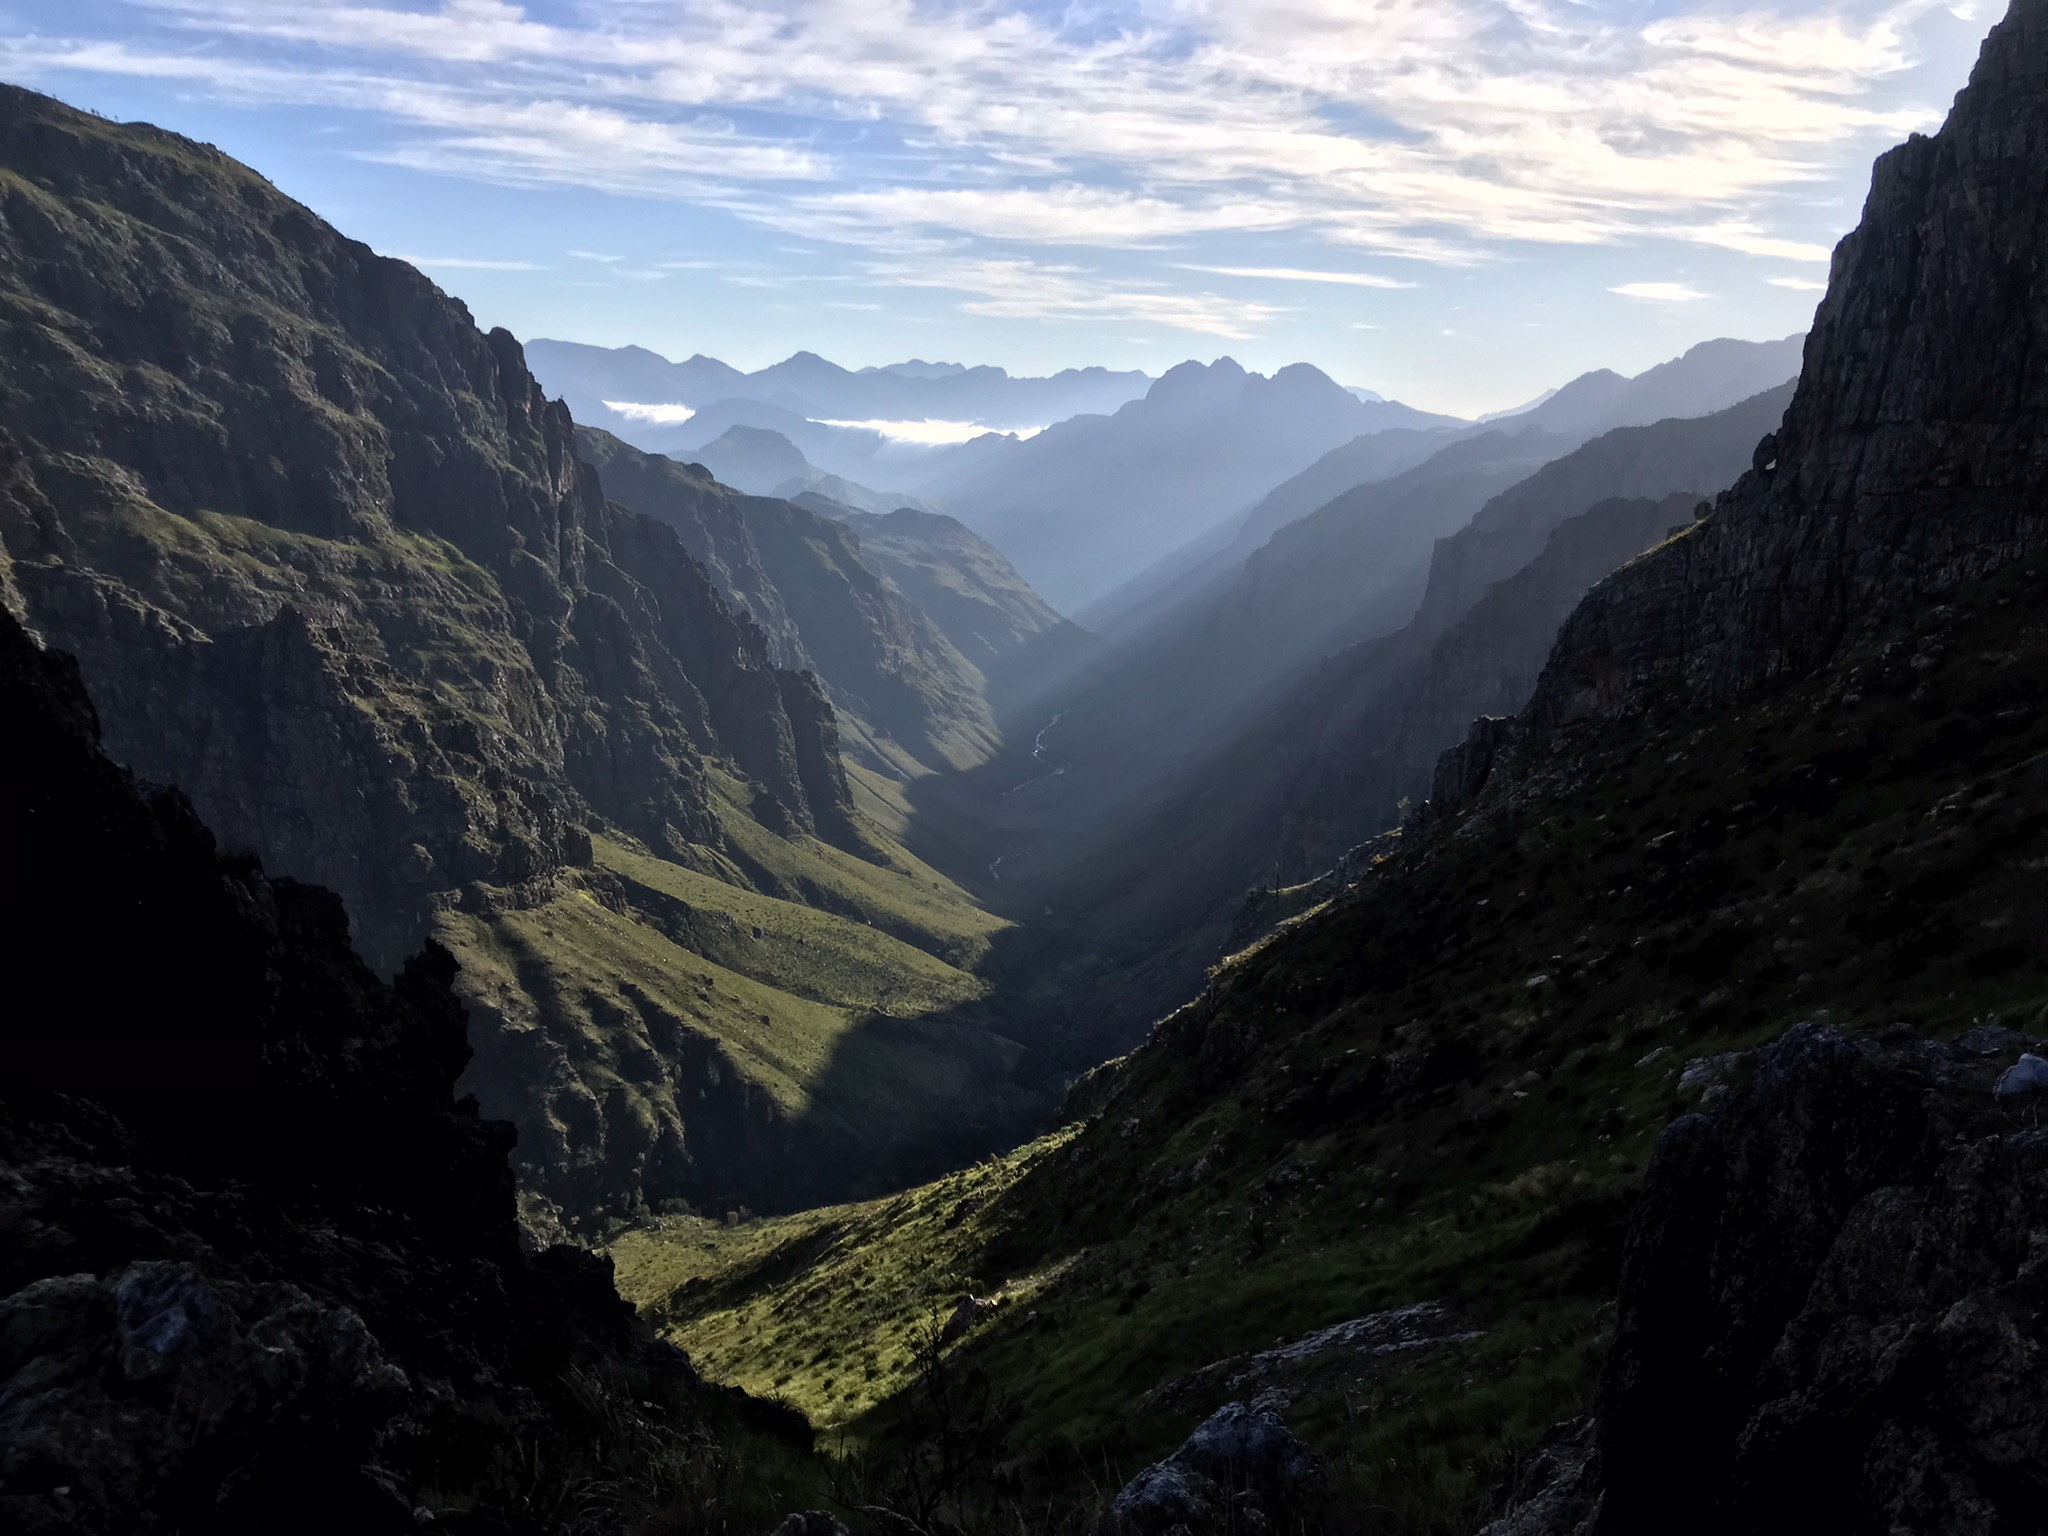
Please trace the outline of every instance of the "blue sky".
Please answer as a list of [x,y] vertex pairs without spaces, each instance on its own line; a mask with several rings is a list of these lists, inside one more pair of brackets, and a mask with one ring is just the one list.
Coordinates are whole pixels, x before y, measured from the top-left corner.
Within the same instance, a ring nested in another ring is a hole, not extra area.
[[1593,366],[1635,372],[1711,335],[1771,338],[1807,325],[1833,242],[1856,221],[1873,156],[1911,130],[1936,127],[1998,11],[1993,5],[1851,0],[1766,6],[1674,0],[1157,0],[1061,5],[1032,0],[196,0],[0,0],[0,75],[114,117],[145,119],[217,144],[376,249],[417,260],[487,325],[758,367],[803,347],[856,367],[921,355],[1039,372],[1091,363],[1159,371],[1184,357],[1228,354],[1263,372],[1297,360],[1423,406],[1468,413],[1506,407]]

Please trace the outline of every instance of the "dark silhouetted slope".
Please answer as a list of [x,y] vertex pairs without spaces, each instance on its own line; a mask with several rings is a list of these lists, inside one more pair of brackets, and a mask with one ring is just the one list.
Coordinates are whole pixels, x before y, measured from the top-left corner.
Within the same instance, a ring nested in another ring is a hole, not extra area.
[[7,791],[0,799],[0,949],[8,989],[0,1023],[0,1524],[25,1533],[341,1528],[361,1532],[414,1531],[422,1507],[502,1530],[582,1488],[605,1486],[618,1505],[690,1518],[727,1493],[692,1449],[718,1433],[733,1456],[755,1423],[802,1424],[702,1387],[682,1354],[647,1340],[613,1290],[611,1264],[580,1250],[522,1251],[508,1157],[513,1130],[454,1093],[469,1052],[449,954],[431,945],[387,985],[354,954],[339,900],[325,890],[266,877],[248,856],[224,856],[182,796],[140,785],[97,751],[95,715],[69,657],[39,653],[10,613],[0,612],[0,720]]

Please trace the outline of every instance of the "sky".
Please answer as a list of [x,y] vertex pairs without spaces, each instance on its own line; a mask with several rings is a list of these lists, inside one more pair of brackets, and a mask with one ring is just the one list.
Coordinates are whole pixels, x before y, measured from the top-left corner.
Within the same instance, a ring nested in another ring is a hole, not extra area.
[[487,326],[758,368],[803,348],[856,368],[917,357],[1040,372],[1094,364],[1159,373],[1181,359],[1229,356],[1264,373],[1296,361],[1430,409],[1469,414],[1510,407],[1591,367],[1636,372],[1717,334],[1763,340],[1804,330],[1826,281],[1830,248],[1857,220],[1874,156],[1909,133],[1938,127],[1999,7],[1911,0],[1755,5],[1672,0],[635,0],[0,0],[0,76],[119,119],[143,119],[217,145],[376,250],[415,261]]

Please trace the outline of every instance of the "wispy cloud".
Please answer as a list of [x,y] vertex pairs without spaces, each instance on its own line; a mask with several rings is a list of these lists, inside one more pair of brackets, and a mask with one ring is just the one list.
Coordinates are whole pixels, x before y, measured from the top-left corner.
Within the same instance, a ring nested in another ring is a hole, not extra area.
[[1708,296],[1691,285],[1675,282],[1641,281],[1612,286],[1608,291],[1627,298],[1665,303],[1688,303],[1703,300]]
[[653,424],[674,425],[686,422],[695,414],[695,409],[686,405],[667,403],[650,403],[604,400],[605,407],[632,420]]
[[429,269],[441,268],[489,271],[528,272],[546,270],[541,264],[526,261],[457,257],[432,257],[403,254],[394,258],[417,267]]
[[[875,432],[893,442],[923,446],[941,446],[965,442],[997,430],[978,422],[923,419],[919,420],[824,420],[823,425],[863,430]],[[1001,429],[1021,438],[1028,438],[1045,429],[1041,425],[1017,429]]]
[[1287,267],[1248,267],[1214,266],[1183,263],[1179,265],[1185,270],[1245,278],[1347,285],[1390,290],[1411,289],[1417,287],[1418,283],[1367,273],[1312,270]]
[[1791,290],[1809,292],[1824,292],[1828,286],[1825,282],[1798,276],[1774,276],[1766,280],[1772,286]]
[[1265,322],[1281,312],[1280,307],[1259,302],[1234,300],[1210,293],[1189,293],[1107,277],[1082,266],[997,257],[962,257],[908,265],[871,264],[865,271],[872,280],[896,286],[942,289],[966,295],[960,306],[966,313],[993,317],[1058,321],[1135,320],[1230,340],[1248,339]]

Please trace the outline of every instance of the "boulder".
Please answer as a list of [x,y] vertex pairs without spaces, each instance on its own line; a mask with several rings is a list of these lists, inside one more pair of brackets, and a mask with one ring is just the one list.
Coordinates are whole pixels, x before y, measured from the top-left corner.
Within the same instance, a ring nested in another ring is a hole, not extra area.
[[847,1526],[828,1512],[814,1510],[790,1513],[776,1528],[772,1536],[852,1536]]
[[2037,1094],[2048,1088],[2048,1059],[2027,1051],[1998,1078],[1994,1088],[1995,1096],[2001,1100],[2024,1098]]
[[1170,1458],[1147,1467],[1128,1483],[1111,1506],[1115,1528],[1141,1536],[1158,1536],[1181,1527],[1194,1535],[1244,1527],[1252,1514],[1276,1523],[1305,1512],[1320,1496],[1324,1479],[1322,1462],[1271,1409],[1234,1402],[1224,1405],[1202,1423]]

